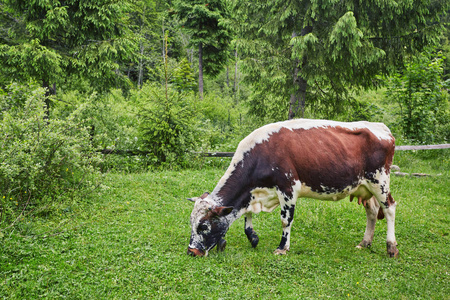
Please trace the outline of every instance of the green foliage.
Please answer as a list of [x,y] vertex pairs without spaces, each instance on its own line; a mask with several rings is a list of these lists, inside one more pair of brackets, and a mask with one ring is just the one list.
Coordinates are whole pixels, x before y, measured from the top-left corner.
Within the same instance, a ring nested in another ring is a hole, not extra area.
[[187,59],[183,58],[179,63],[177,67],[173,72],[173,84],[176,89],[180,92],[191,92],[195,91],[197,86],[192,69]]
[[139,120],[139,130],[146,149],[150,151],[151,157],[156,164],[161,164],[170,166],[175,165],[182,165],[186,163],[187,157],[190,151],[195,150],[196,132],[196,106],[192,96],[188,94],[184,94],[170,88],[166,89],[159,85],[151,84],[145,84],[141,90],[135,92],[132,97],[139,108],[138,116]]
[[[238,32],[237,46],[244,57],[243,65],[247,82],[254,85],[255,91],[264,95],[266,101],[260,101],[261,106],[282,99],[286,102],[294,96],[306,100],[306,107],[310,107],[312,111],[320,111],[324,118],[334,118],[352,98],[355,90],[366,89],[381,86],[378,74],[391,74],[400,66],[404,64],[404,58],[409,56],[413,52],[438,43],[443,27],[441,17],[446,14],[449,7],[449,1],[358,1],[354,2],[338,1],[296,1],[258,0],[252,1],[234,0],[233,18],[227,24]],[[274,105],[281,107],[280,103]]]
[[385,111],[376,103],[372,103],[355,99],[349,103],[348,107],[345,112],[340,115],[344,116],[343,121],[359,121],[363,120],[367,121],[378,122],[382,121],[381,117]]
[[93,93],[85,94],[75,91],[68,92],[60,96],[60,101],[55,101],[52,111],[52,116],[62,119],[67,118],[81,107],[84,107],[76,116],[90,128],[91,142],[94,148],[99,150],[107,148],[111,149],[134,150],[140,148],[137,139],[138,134],[135,122],[136,109],[131,104],[123,95],[121,90],[116,89],[104,94]]
[[448,83],[443,81],[443,57],[439,54],[436,56],[431,53],[426,54],[421,54],[416,57],[412,57],[410,62],[404,72],[397,74],[391,78],[387,93],[390,100],[398,104],[400,109],[400,125],[406,138],[417,142],[424,143],[443,142],[447,141],[450,135],[449,128],[450,113],[449,110],[449,99],[448,94],[445,88],[448,88]]
[[83,106],[69,115],[65,120],[47,117],[44,111],[45,90],[34,86],[21,86],[13,84],[6,88],[6,93],[0,96],[0,201],[1,217],[0,222],[2,227],[11,222],[13,218],[24,211],[48,209],[52,206],[67,200],[71,201],[81,199],[94,189],[97,183],[98,173],[96,166],[101,160],[93,151],[88,129],[83,122],[78,122],[79,116],[83,111]]
[[0,57],[4,67],[3,71],[6,76],[15,76],[12,78],[20,78],[25,80],[31,78],[45,80],[48,82],[55,82],[61,74],[63,64],[63,60],[61,55],[45,46],[42,45],[38,39],[34,39],[28,42],[18,45],[11,46],[5,45],[0,45]]
[[248,118],[246,111],[242,105],[235,105],[232,99],[217,94],[207,93],[203,100],[198,102],[199,113],[198,119],[202,122],[198,124],[198,130],[200,133],[200,139],[197,145],[197,151],[203,152],[214,151],[234,151],[241,140],[256,128],[264,121]]
[[227,49],[231,38],[231,34],[227,28],[221,23],[222,19],[227,16],[227,12],[224,0],[176,0],[174,7],[178,17],[183,23],[183,30],[190,35],[189,45],[197,47],[201,43],[203,46],[203,60],[205,73],[215,76],[222,70],[228,55]]
[[[128,29],[126,14],[130,6],[130,1],[124,0],[109,2],[71,0],[62,2],[57,0],[41,1],[36,0],[28,1],[17,1],[5,0],[0,7],[1,15],[9,17],[2,20],[8,27],[7,34],[2,34],[0,49],[0,64],[7,75],[4,79],[13,78],[26,82],[31,79],[41,82],[45,88],[54,83],[64,84],[66,75],[81,75],[90,80],[93,87],[103,89],[127,80],[117,72],[119,68],[117,61],[129,57],[135,45],[134,37]],[[22,27],[27,27],[25,32]]]
[[147,169],[152,162],[143,155],[139,155],[145,147],[144,146],[138,128],[138,122],[136,117],[138,110],[134,103],[125,97],[120,89],[116,89],[104,94],[92,93],[81,93],[77,91],[72,91],[61,95],[59,101],[56,101],[52,107],[52,116],[56,118],[65,119],[82,107],[84,108],[77,114],[78,120],[86,125],[88,129],[92,146],[96,151],[105,150],[110,150],[119,151],[120,155],[114,154],[104,154],[100,167],[103,172],[112,171],[140,172]]

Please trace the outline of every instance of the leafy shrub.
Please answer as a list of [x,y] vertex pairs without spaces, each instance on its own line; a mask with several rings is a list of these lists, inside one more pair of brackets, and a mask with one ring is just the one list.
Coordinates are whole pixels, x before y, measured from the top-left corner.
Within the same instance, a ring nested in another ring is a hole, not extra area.
[[399,105],[400,125],[406,138],[415,141],[423,143],[441,142],[446,140],[449,137],[448,126],[450,115],[448,111],[448,97],[446,89],[447,84],[443,79],[443,57],[440,55],[429,54],[421,54],[413,58],[405,71],[397,74],[391,78],[388,88],[387,93],[388,98]]
[[198,109],[200,114],[201,126],[199,129],[201,133],[202,144],[198,146],[202,147],[201,151],[234,151],[241,139],[247,135],[262,124],[261,120],[248,116],[244,107],[245,103],[235,104],[233,100],[230,96],[226,96],[209,93],[204,95],[204,99],[198,103]]
[[81,93],[77,91],[70,91],[64,94],[60,95],[60,101],[55,101],[51,115],[64,120],[80,107],[83,106],[83,110],[79,112],[78,117],[89,128],[89,132],[92,144],[96,151],[106,150],[113,150],[120,151],[124,155],[109,154],[105,154],[101,166],[102,171],[112,171],[110,170],[132,172],[145,170],[149,162],[144,156],[130,155],[137,153],[143,149],[142,141],[138,130],[137,109],[134,104],[127,99],[123,94],[121,90],[116,89],[104,94],[92,93]]
[[95,166],[100,162],[100,158],[93,151],[88,128],[83,122],[76,121],[83,110],[83,105],[74,111],[64,120],[53,118],[47,118],[45,110],[45,89],[34,86],[21,86],[14,84],[7,87],[6,92],[0,95],[0,207],[2,219],[2,225],[8,224],[12,219],[22,211],[32,209],[42,209],[67,200],[81,199],[95,188],[98,182],[98,172]]

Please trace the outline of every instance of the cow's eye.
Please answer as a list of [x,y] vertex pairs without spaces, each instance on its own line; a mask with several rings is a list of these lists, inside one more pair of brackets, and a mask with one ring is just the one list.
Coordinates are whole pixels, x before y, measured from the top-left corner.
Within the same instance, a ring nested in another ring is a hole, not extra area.
[[205,224],[199,224],[198,228],[198,232],[204,231],[208,229],[208,226]]

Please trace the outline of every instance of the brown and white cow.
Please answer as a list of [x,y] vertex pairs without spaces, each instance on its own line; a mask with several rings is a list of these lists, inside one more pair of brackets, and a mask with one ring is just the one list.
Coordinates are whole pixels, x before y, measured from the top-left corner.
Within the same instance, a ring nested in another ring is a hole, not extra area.
[[363,202],[366,211],[367,221],[366,229],[363,239],[357,247],[366,247],[372,244],[377,217],[385,215],[387,222],[387,252],[390,257],[398,255],[395,236],[395,212],[396,204],[390,193],[390,170],[395,148],[394,139],[389,129],[383,123],[357,122],[348,123],[322,120],[298,119],[270,124],[257,129],[240,142],[229,167],[211,194],[205,193],[200,197],[191,199],[195,203],[190,219],[192,230],[187,254],[204,257],[216,244],[220,248],[226,247],[223,238],[232,223],[245,214],[245,233],[254,248],[258,243],[258,237],[252,226],[251,216],[262,211],[271,212],[280,204],[283,231],[280,243],[274,254],[286,254],[290,247],[290,232],[297,199],[301,197],[337,201],[349,196],[358,198],[359,203]]

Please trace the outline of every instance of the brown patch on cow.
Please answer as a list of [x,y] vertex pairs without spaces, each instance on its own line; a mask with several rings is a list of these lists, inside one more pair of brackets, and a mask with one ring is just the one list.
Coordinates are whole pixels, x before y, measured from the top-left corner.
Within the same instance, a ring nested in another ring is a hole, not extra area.
[[[394,140],[380,140],[368,129],[351,130],[341,127],[329,127],[327,128],[297,129],[291,130],[287,128],[283,128],[276,134],[270,137],[270,142],[259,144],[252,149],[251,157],[270,158],[266,165],[279,167],[281,175],[290,171],[295,170],[297,174],[293,174],[294,179],[306,184],[315,192],[324,193],[338,193],[357,182],[359,177],[365,177],[370,173],[376,173],[380,166],[385,166],[386,170],[390,169],[394,148]],[[273,155],[274,146],[279,151],[279,155]],[[330,190],[323,190],[324,186]]]
[[379,220],[384,219],[385,216],[384,215],[382,208],[380,207],[378,212],[377,219]]
[[229,206],[216,206],[218,207],[210,208],[209,208],[207,213],[205,217],[200,220],[211,220],[212,218],[219,217],[223,217],[231,213],[233,209],[233,207]]
[[395,202],[395,201],[392,196],[391,193],[388,193],[388,197],[387,200],[388,206],[390,206],[396,203]]
[[[380,139],[367,128],[353,130],[338,126],[336,127],[322,127],[306,129],[295,129],[283,128],[269,136],[268,140],[258,143],[242,155],[243,159],[237,162],[221,188],[215,193],[221,198],[224,205],[233,205],[237,209],[248,206],[251,200],[251,190],[256,187],[277,188],[285,193],[291,190],[294,182],[299,181],[310,188],[313,192],[331,195],[345,193],[345,189],[359,184],[360,179],[376,174],[384,166],[389,171],[394,151],[394,139]],[[362,198],[360,203],[371,198],[372,194],[361,194],[362,190],[353,196]]]

